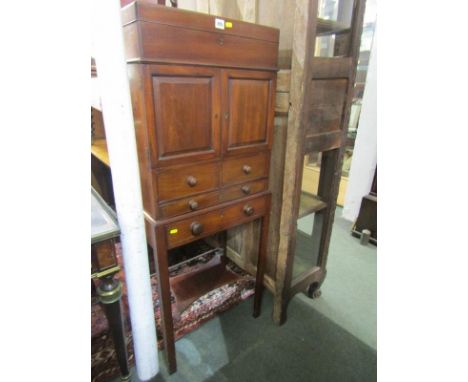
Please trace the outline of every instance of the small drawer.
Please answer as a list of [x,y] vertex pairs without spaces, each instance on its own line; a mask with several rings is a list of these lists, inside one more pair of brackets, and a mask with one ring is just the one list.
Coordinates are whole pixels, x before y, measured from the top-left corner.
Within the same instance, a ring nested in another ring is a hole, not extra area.
[[217,210],[210,213],[205,214],[179,221],[166,226],[168,241],[168,248],[170,249],[193,241],[206,236],[213,234],[222,229],[222,215],[220,210]]
[[237,199],[252,195],[259,192],[264,191],[268,188],[268,180],[266,179],[256,181],[244,183],[226,188],[221,191],[220,196],[220,200],[223,202]]
[[246,156],[236,157],[224,160],[222,170],[222,184],[225,185],[239,183],[254,179],[268,176],[269,158],[269,151],[265,151],[257,154]]
[[177,216],[195,211],[212,206],[219,203],[220,197],[219,192],[209,192],[211,193],[206,193],[176,201],[165,203],[159,207],[162,218],[165,218]]
[[249,221],[258,217],[264,214],[266,210],[266,198],[267,197],[263,196],[258,198],[238,203],[230,207],[225,208],[223,212],[223,229],[227,229],[244,223],[244,222]]
[[161,171],[157,176],[157,186],[159,198],[159,202],[163,201],[176,199],[199,193],[213,190],[219,187],[219,161],[213,163],[209,163],[186,166],[169,167]]

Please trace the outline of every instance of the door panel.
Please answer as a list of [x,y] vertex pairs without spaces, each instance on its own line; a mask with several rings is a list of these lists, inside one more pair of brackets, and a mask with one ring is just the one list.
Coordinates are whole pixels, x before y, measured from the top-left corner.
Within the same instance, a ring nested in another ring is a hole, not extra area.
[[224,114],[223,129],[223,149],[225,153],[234,153],[254,151],[271,147],[271,134],[274,115],[275,74],[271,72],[242,70],[222,70],[223,88],[223,110]]
[[151,120],[149,135],[152,159],[153,165],[162,166],[213,158],[220,154],[220,106],[219,69],[209,68],[156,65],[148,65],[148,76],[153,97],[148,112],[154,110],[154,114],[150,115]]

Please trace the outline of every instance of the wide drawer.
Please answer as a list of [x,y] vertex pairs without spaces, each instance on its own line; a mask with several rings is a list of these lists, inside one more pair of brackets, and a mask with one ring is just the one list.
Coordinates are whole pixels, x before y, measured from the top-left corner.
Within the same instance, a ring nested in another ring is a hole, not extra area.
[[252,155],[235,157],[229,159],[225,159],[222,166],[222,185],[226,185],[239,183],[259,178],[268,176],[269,160],[269,150]]
[[213,211],[206,213],[198,214],[192,214],[192,216],[184,219],[175,219],[170,223],[164,223],[167,234],[167,240],[169,249],[185,244],[213,234],[220,231],[234,227],[255,219],[265,214],[267,202],[267,196],[263,195],[256,198],[249,198],[240,202],[223,207],[221,206]]
[[223,202],[238,199],[264,191],[268,188],[268,180],[266,179],[256,181],[243,183],[223,189],[221,190],[220,195],[220,200]]
[[169,249],[185,244],[222,230],[222,214],[220,210],[217,210],[212,212],[183,220],[180,220],[166,226],[167,234],[167,241]]
[[160,212],[162,218],[165,218],[177,216],[206,208],[212,206],[220,202],[220,196],[218,191],[213,192],[205,193],[179,200],[162,204],[159,208]]
[[188,166],[169,167],[160,171],[160,173],[156,175],[157,179],[158,201],[172,200],[203,192],[210,191],[218,188],[219,182],[219,162],[213,162],[211,163],[199,164]]

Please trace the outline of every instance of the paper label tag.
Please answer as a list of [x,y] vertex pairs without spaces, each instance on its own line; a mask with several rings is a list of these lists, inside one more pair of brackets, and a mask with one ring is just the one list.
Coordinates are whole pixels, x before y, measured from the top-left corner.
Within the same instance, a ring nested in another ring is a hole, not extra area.
[[225,28],[225,21],[223,19],[215,18],[215,27],[216,29],[220,29],[224,30]]
[[228,30],[229,29],[233,27],[233,23],[229,21],[227,21],[225,22],[225,26]]
[[178,229],[176,228],[172,229],[171,228],[169,232],[172,236],[173,235],[178,233]]

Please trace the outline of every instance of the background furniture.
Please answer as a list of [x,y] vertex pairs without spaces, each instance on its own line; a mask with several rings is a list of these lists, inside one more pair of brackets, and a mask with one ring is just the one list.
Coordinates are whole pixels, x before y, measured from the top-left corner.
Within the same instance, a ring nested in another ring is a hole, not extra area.
[[[114,275],[120,271],[120,267],[117,261],[115,250],[115,241],[119,236],[120,232],[115,214],[112,209],[108,206],[95,190],[91,187],[91,263],[92,293],[97,295],[99,301],[102,305],[109,324],[111,334],[117,356],[119,366],[122,380],[128,380],[130,377],[128,362],[126,341],[122,317],[121,301],[122,289],[120,281],[114,278]],[[97,286],[93,283],[96,279]]]
[[358,217],[352,229],[352,235],[356,237],[361,237],[362,232],[366,229],[370,231],[370,237],[369,241],[374,244],[377,244],[377,167],[375,170],[373,182],[369,194],[363,197],[362,200]]
[[254,315],[259,315],[264,272],[271,196],[268,190],[268,178],[275,99],[278,41],[278,30],[254,25],[235,20],[227,20],[137,1],[121,9],[139,160],[148,241],[154,250],[161,302],[162,328],[169,372],[176,371],[173,325],[171,310],[167,251],[255,220],[262,221],[257,264]]
[[[298,292],[307,291],[312,298],[320,295],[319,289],[325,278],[328,251],[338,192],[351,105],[354,91],[355,77],[364,10],[364,0],[358,0],[343,2],[343,10],[347,9],[349,13],[349,24],[332,20],[323,20],[318,17],[319,0],[302,1],[296,9],[293,52],[292,57],[302,57],[304,60],[292,60],[289,101],[292,106],[289,110],[284,162],[278,161],[278,170],[283,164],[282,204],[276,211],[281,211],[281,218],[274,223],[274,227],[279,233],[276,268],[274,318],[277,323],[285,322],[288,302]],[[302,192],[304,161],[312,155],[320,156],[320,172],[318,188],[316,194]],[[310,243],[306,259],[300,257],[296,247],[301,235],[297,235],[298,229],[298,218],[313,214],[312,231],[309,236]],[[325,52],[315,50],[316,38],[325,38],[332,39],[333,35],[333,45]],[[302,265],[300,272],[293,272],[297,265]]]

